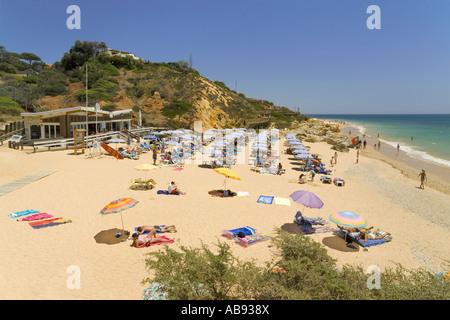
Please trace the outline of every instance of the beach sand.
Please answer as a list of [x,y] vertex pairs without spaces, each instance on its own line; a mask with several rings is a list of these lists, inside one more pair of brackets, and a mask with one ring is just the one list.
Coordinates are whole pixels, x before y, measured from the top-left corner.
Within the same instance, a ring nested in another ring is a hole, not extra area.
[[[348,153],[339,153],[337,164],[330,168],[329,161],[334,152],[327,143],[305,143],[311,146],[311,151],[320,155],[329,169],[333,170],[331,177],[345,179],[345,187],[320,183],[320,175],[316,175],[315,181],[302,185],[296,183],[299,174],[298,165],[291,155],[281,154],[281,162],[287,173],[281,176],[263,175],[251,171],[249,164],[236,164],[232,169],[240,175],[242,181],[228,179],[226,187],[235,192],[242,191],[250,193],[249,197],[216,198],[209,195],[208,191],[222,188],[224,177],[207,168],[194,164],[187,164],[180,172],[171,167],[162,167],[149,172],[140,172],[134,169],[138,164],[153,163],[151,153],[143,154],[140,160],[118,160],[106,155],[88,160],[85,155],[73,155],[73,150],[49,151],[33,153],[10,149],[5,145],[0,147],[0,186],[40,170],[57,170],[53,174],[0,197],[0,256],[0,299],[141,299],[144,287],[140,282],[148,276],[144,262],[146,253],[161,250],[161,246],[138,249],[131,247],[131,240],[112,244],[99,243],[96,239],[100,232],[121,228],[121,214],[99,215],[100,210],[108,203],[119,198],[130,197],[139,201],[136,206],[121,213],[126,230],[132,231],[138,225],[176,225],[178,232],[165,235],[176,240],[170,247],[176,249],[180,246],[199,246],[202,242],[209,245],[222,241],[230,243],[233,254],[243,259],[254,259],[260,263],[271,260],[273,254],[267,241],[244,248],[221,236],[221,230],[249,226],[273,236],[275,227],[298,233],[293,220],[297,210],[303,210],[303,206],[292,201],[290,206],[256,203],[260,195],[288,198],[291,193],[298,190],[308,190],[319,196],[325,204],[321,209],[304,209],[304,216],[328,218],[334,212],[348,210],[364,216],[370,225],[391,233],[394,238],[391,242],[364,250],[359,246],[355,249],[348,248],[343,240],[330,233],[307,235],[323,246],[333,258],[338,259],[338,267],[347,264],[360,265],[365,269],[374,264],[382,269],[400,264],[409,269],[422,267],[433,273],[450,270],[449,221],[450,196],[427,186],[424,190],[418,189],[418,179],[410,179],[386,161],[381,161],[369,155],[373,150],[363,150],[356,165],[356,150],[351,149]],[[34,209],[71,220],[72,223],[35,230],[25,222],[19,222],[6,215],[28,209]],[[140,177],[152,178],[158,183],[155,189],[147,191],[129,190],[130,180]],[[170,181],[175,181],[187,194],[183,196],[157,195],[156,190],[166,189]],[[70,287],[74,269],[79,271],[80,288]]]

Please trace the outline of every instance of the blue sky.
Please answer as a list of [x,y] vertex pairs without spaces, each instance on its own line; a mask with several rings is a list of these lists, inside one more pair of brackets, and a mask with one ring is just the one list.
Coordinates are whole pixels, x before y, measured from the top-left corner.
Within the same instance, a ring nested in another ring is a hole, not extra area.
[[[0,0],[0,45],[13,52],[33,52],[50,64],[59,60],[77,40],[103,41],[111,48],[132,52],[146,60],[157,62],[188,61],[192,53],[193,67],[208,79],[222,81],[229,87],[250,97],[265,99],[306,114],[373,113],[450,113],[450,0],[292,0],[288,1],[246,0],[132,0],[125,1],[43,0]],[[65,12],[69,5],[78,5],[81,10],[81,30],[70,30],[65,26],[69,15]],[[366,11],[370,5],[378,5],[381,10],[381,30],[369,30],[365,23],[370,16]]]

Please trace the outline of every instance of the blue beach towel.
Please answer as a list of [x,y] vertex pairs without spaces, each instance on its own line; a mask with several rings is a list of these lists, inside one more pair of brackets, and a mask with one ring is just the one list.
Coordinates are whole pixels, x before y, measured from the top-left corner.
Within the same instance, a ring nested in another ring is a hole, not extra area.
[[258,203],[271,204],[272,204],[272,203],[274,199],[274,197],[272,196],[260,196],[258,200],[257,201]]
[[181,195],[179,194],[171,194],[166,190],[159,190],[158,189],[157,194],[170,195]]
[[23,211],[22,211],[17,212],[13,213],[7,215],[12,218],[16,218],[20,216],[30,215],[31,214],[38,213],[41,211],[33,210],[25,210]]
[[236,229],[228,230],[224,230],[222,231],[222,235],[228,238],[236,238],[241,231],[245,236],[250,236],[255,234],[257,230],[251,227],[247,226],[245,227],[238,228]]
[[[164,233],[162,232],[157,229],[156,228],[156,233]],[[144,232],[146,233],[141,233],[144,235],[151,233],[149,232]],[[167,225],[159,225],[159,227],[164,227]],[[137,232],[137,227],[136,228],[135,226],[134,231]]]

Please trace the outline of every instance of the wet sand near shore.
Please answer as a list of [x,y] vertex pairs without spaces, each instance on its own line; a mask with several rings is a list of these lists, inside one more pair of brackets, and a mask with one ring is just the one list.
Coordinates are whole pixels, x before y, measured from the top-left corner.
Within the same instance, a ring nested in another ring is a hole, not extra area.
[[[432,187],[440,191],[450,195],[450,188],[446,185],[450,184],[450,168],[431,163],[424,160],[413,158],[406,154],[400,147],[400,151],[388,144],[380,142],[380,149],[378,149],[379,138],[365,135],[367,143],[366,149],[361,149],[361,154],[389,163],[395,168],[400,170],[411,179],[416,179],[420,185],[419,177],[418,176],[423,168],[427,173],[428,179],[427,183]],[[362,134],[357,127],[356,127],[342,125],[341,132],[348,135],[350,131],[353,136],[359,135],[361,140],[363,141]],[[377,148],[373,146],[377,144]]]

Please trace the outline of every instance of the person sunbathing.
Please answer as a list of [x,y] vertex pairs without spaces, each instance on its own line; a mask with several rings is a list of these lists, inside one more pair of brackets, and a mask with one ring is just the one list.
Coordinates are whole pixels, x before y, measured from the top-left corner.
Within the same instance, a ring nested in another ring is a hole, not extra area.
[[147,232],[154,233],[152,234],[156,235],[156,232],[162,232],[160,233],[169,232],[177,232],[175,225],[165,226],[159,226],[157,225],[153,226],[143,225],[145,226],[140,226],[137,228],[137,232],[139,235],[143,234]]
[[152,236],[152,232],[151,234],[145,236],[137,234],[138,233],[133,233],[132,237],[133,241],[133,245],[137,248],[148,246],[153,243],[165,242],[169,242],[174,241],[173,239],[169,239],[159,238]]
[[361,229],[358,238],[360,238],[363,242],[367,242],[368,239],[373,240],[382,239],[388,235],[390,235],[391,234],[387,232],[382,235],[377,235],[377,231],[378,233],[379,229],[377,229],[373,232],[369,231],[371,230],[366,229],[362,228],[364,229]]

